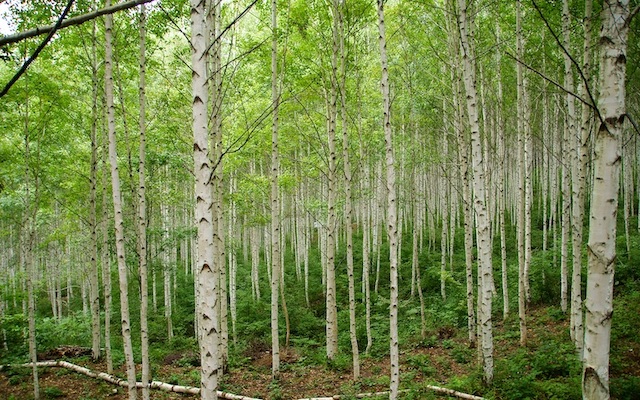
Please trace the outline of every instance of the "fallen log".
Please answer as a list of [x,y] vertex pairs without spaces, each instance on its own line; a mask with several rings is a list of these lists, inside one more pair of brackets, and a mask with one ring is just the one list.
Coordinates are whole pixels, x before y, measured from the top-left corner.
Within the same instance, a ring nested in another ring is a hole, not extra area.
[[[382,391],[380,392],[362,393],[354,395],[346,396],[341,395],[337,395],[326,397],[315,397],[299,399],[297,400],[338,400],[347,397],[365,398],[383,396],[388,396],[390,392],[388,391]],[[402,390],[399,392],[406,392],[406,390]]]
[[[431,385],[426,385],[426,387],[434,392],[467,400],[486,400],[482,397],[473,395],[445,388]],[[377,397],[387,396],[391,393],[388,391],[382,391],[380,392],[376,392],[356,394],[355,396],[347,396],[337,395],[326,397],[314,397],[310,398],[298,399],[299,400],[339,400],[343,398],[350,397],[362,398]],[[401,390],[400,393],[404,393],[409,392],[408,390]]]
[[[65,361],[42,361],[35,364],[39,367],[63,367],[93,378],[101,379],[113,384],[124,387],[128,386],[127,380],[102,372],[96,372],[84,367]],[[153,381],[147,384],[140,382],[136,382],[136,387],[139,388],[147,387],[168,392],[196,395],[200,394],[200,388],[180,385],[175,385],[158,381]],[[425,385],[428,389],[438,393],[467,400],[486,400],[482,397],[473,395],[446,388],[430,385]],[[218,398],[229,400],[263,400],[261,399],[219,391],[217,391]],[[365,398],[383,396],[388,396],[390,392],[386,391],[380,392],[362,393],[354,395],[357,398]],[[310,397],[297,400],[339,400],[348,396],[337,395],[325,397]],[[20,364],[19,367],[33,367],[32,363]],[[0,371],[11,366],[9,365],[2,365]],[[406,389],[400,392],[407,392]]]
[[431,390],[437,393],[445,394],[451,396],[457,397],[462,399],[471,400],[486,400],[482,397],[464,393],[450,389],[445,388],[431,385],[427,385],[426,387]]
[[[42,361],[35,364],[39,367],[61,367],[66,368],[93,378],[101,379],[110,383],[123,387],[128,387],[127,380],[102,372],[96,372],[84,367],[65,361]],[[136,387],[139,388],[147,387],[164,391],[186,394],[198,395],[200,392],[200,388],[180,385],[175,385],[158,381],[153,381],[147,384],[140,382],[136,382]],[[260,399],[218,391],[217,392],[218,398],[229,400],[262,400]],[[32,363],[18,365],[21,367],[33,367]],[[9,366],[1,366],[0,370],[11,367]]]

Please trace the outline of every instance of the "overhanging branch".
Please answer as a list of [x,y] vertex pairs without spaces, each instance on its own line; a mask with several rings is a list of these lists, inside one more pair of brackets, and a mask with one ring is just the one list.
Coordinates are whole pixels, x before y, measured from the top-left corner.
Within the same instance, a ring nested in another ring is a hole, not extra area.
[[[75,25],[79,25],[83,23],[102,16],[131,8],[154,1],[155,0],[132,0],[121,3],[100,9],[93,12],[77,16],[64,20],[57,29],[60,29]],[[15,43],[23,40],[29,38],[49,33],[55,28],[55,24],[46,26],[39,27],[23,32],[5,36],[0,38],[0,46]]]
[[0,92],[0,98],[7,94],[10,89],[20,78],[26,71],[32,62],[37,58],[40,53],[49,42],[52,38],[55,33],[59,28],[62,22],[70,10],[74,0],[69,0],[65,8],[56,23],[50,31],[48,35],[38,47],[30,57],[22,66],[20,69],[14,76],[5,86]]

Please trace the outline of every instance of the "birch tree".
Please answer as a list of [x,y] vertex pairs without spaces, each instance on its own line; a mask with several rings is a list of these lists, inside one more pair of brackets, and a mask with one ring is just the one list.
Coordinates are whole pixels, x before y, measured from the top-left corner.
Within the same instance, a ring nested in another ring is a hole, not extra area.
[[[580,132],[577,136],[574,161],[573,202],[573,265],[571,289],[571,316],[570,321],[571,327],[570,331],[575,343],[578,354],[582,357],[584,337],[582,294],[582,257],[584,214],[584,206],[586,187],[586,173],[589,161],[591,137],[591,108],[586,104],[582,104]],[[580,87],[580,93],[583,98],[587,94],[590,76],[592,44],[591,36],[593,0],[585,0],[584,31],[585,36],[583,47],[582,74],[583,81]]]
[[[143,383],[151,382],[149,359],[148,304],[147,242],[146,183],[145,163],[146,159],[146,12],[145,5],[141,5],[139,16],[139,132],[140,136],[138,170],[138,243],[140,290],[140,318],[142,373],[141,378]],[[143,400],[148,400],[150,396],[149,387],[145,385],[142,389]]]
[[[112,196],[113,202],[116,246],[116,253],[118,268],[121,315],[121,324],[128,385],[128,396],[130,400],[137,399],[136,374],[131,335],[131,329],[128,294],[128,270],[126,262],[125,247],[123,209],[118,166],[118,159],[116,147],[116,132],[115,109],[113,92],[114,88],[113,79],[113,55],[112,36],[113,16],[109,14],[105,18],[105,94],[107,113],[107,121],[109,145],[109,158],[111,170]],[[111,0],[106,0],[106,7],[110,6]]]
[[[518,269],[518,307],[520,334],[520,345],[525,346],[527,339],[526,310],[526,286],[524,233],[525,219],[525,166],[524,149],[525,145],[523,140],[524,132],[523,120],[524,114],[524,86],[523,67],[521,63],[517,63],[517,107],[518,129],[518,198],[517,215]],[[518,59],[522,59],[524,54],[522,31],[521,0],[516,0],[516,50]]]
[[[332,46],[329,96],[327,100],[328,164],[328,170],[327,177],[328,185],[326,239],[326,355],[329,360],[333,360],[338,352],[338,324],[336,290],[335,263],[336,246],[337,242],[336,234],[337,222],[336,208],[337,190],[337,159],[336,144],[337,96],[338,84],[337,80],[338,70],[338,39],[335,32],[332,36]],[[334,14],[332,32],[336,30],[336,18]]]
[[36,364],[37,360],[36,337],[36,301],[35,296],[36,284],[35,280],[37,275],[34,266],[33,254],[35,238],[35,220],[37,213],[38,205],[37,201],[38,195],[37,175],[36,178],[36,185],[35,201],[31,198],[30,179],[30,141],[29,118],[29,102],[28,85],[27,87],[24,123],[24,155],[25,163],[24,176],[25,180],[24,217],[22,226],[21,249],[21,260],[23,269],[26,275],[26,285],[28,310],[28,340],[29,358],[32,364],[32,369],[34,400],[40,400],[40,390],[38,369]]
[[271,158],[271,252],[272,256],[271,289],[271,330],[272,352],[272,377],[275,379],[279,377],[280,367],[280,358],[278,324],[278,300],[281,268],[280,223],[280,208],[278,182],[279,174],[278,124],[279,100],[278,88],[277,39],[277,0],[271,0],[272,43],[271,56],[271,88],[273,113],[272,114]]
[[473,46],[470,40],[471,36],[471,27],[466,0],[458,0],[458,11],[462,58],[464,83],[467,102],[467,112],[471,134],[471,146],[473,177],[473,202],[476,221],[476,231],[478,255],[478,275],[481,283],[478,295],[480,307],[478,324],[480,325],[482,358],[485,383],[491,384],[493,377],[493,343],[491,314],[492,298],[492,279],[491,275],[492,263],[490,221],[489,211],[486,204],[486,192],[483,153],[478,119],[475,62]]
[[111,268],[111,256],[108,244],[109,240],[108,230],[109,220],[109,213],[107,189],[108,161],[108,135],[105,129],[103,133],[102,146],[102,175],[101,179],[102,193],[102,214],[101,229],[102,233],[101,244],[102,247],[101,252],[102,277],[105,319],[104,324],[105,356],[108,374],[113,373],[113,360],[111,348],[111,319],[112,295]]
[[[509,313],[509,297],[507,267],[506,234],[505,209],[506,208],[505,183],[505,162],[506,156],[504,134],[503,105],[503,91],[502,78],[501,55],[500,49],[496,46],[496,58],[497,104],[496,115],[497,121],[496,126],[497,156],[498,160],[497,167],[497,193],[498,197],[497,201],[500,237],[501,259],[501,274],[503,301],[503,320],[506,320]],[[499,22],[496,25],[496,33],[497,41],[500,42],[501,32]]]
[[200,347],[201,371],[201,399],[206,400],[216,400],[218,380],[218,313],[217,278],[215,272],[214,247],[213,242],[214,230],[213,217],[213,192],[211,186],[212,169],[208,141],[208,108],[209,102],[207,68],[207,13],[205,7],[205,0],[191,0],[191,16],[192,78],[192,100],[194,144],[193,149],[195,181],[195,219],[197,227],[196,260],[197,291],[198,335]]
[[385,143],[386,185],[387,209],[387,232],[389,240],[390,282],[390,392],[389,396],[390,400],[397,400],[400,380],[399,365],[398,320],[398,237],[397,214],[396,182],[395,161],[391,120],[391,102],[389,86],[384,6],[384,0],[378,0],[377,5],[381,74],[381,88],[383,108],[383,124]]
[[598,127],[595,138],[594,181],[593,180],[588,245],[588,270],[585,308],[586,312],[582,387],[584,400],[609,399],[609,360],[611,329],[611,319],[613,311],[613,292],[616,251],[616,229],[621,151],[621,141],[626,110],[625,96],[626,56],[628,34],[632,16],[638,12],[638,6],[631,12],[628,0],[606,0],[601,11],[602,24],[599,43],[600,61],[600,97],[598,101]]
[[89,218],[91,241],[91,262],[89,275],[92,329],[92,357],[95,362],[100,356],[100,343],[101,339],[100,326],[99,278],[98,257],[98,242],[97,231],[98,227],[97,218],[97,192],[98,146],[97,138],[98,120],[98,71],[96,26],[95,20],[92,26],[91,68],[92,72],[92,97],[91,130],[90,134],[91,146],[90,175],[90,213]]
[[[460,52],[458,46],[460,31],[456,29],[457,21],[447,21],[451,34],[448,42],[450,58],[454,61],[451,71],[451,77],[453,93],[453,124],[456,136],[459,170],[459,178],[461,182],[462,202],[464,226],[465,272],[468,335],[470,346],[475,347],[477,342],[476,321],[476,313],[474,303],[473,264],[473,238],[474,222],[472,204],[471,171],[469,167],[469,146],[464,121],[466,117],[463,101],[463,87],[460,81],[461,77],[459,71],[461,67]],[[449,4],[455,9],[457,5],[455,1]]]
[[[576,262],[580,264],[580,252],[581,242],[576,241],[582,238],[576,237],[575,224],[582,222],[575,221],[575,214],[576,206],[573,205],[574,213],[572,222],[571,216],[572,200],[570,189],[573,187],[575,191],[578,170],[576,166],[577,157],[575,144],[576,140],[576,116],[574,94],[574,82],[571,56],[565,51],[564,58],[564,81],[566,112],[563,136],[563,145],[565,152],[570,154],[569,160],[572,164],[563,161],[562,168],[563,173],[562,200],[563,209],[562,218],[562,245],[561,268],[561,309],[566,313],[568,294],[568,246],[570,230],[573,222],[573,245],[574,271],[576,267]],[[571,48],[570,33],[570,20],[568,0],[563,0],[562,25],[564,46],[567,51]],[[571,335],[575,339],[573,329]],[[573,328],[573,314],[571,324]]]
[[344,214],[345,218],[348,287],[349,309],[349,328],[352,353],[353,379],[356,380],[360,378],[360,365],[356,326],[355,291],[353,239],[353,227],[352,223],[353,217],[352,192],[352,176],[350,159],[349,154],[349,139],[348,135],[346,91],[347,91],[346,78],[346,71],[345,38],[343,7],[345,7],[345,3],[332,0],[332,8],[334,15],[334,36],[337,36],[340,58],[339,62],[341,111],[342,133],[343,159],[345,194]]

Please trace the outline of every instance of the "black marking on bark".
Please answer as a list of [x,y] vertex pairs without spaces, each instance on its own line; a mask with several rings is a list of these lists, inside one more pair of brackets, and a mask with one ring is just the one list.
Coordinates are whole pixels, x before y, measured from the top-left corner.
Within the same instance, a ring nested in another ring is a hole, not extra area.
[[[583,381],[583,393],[596,394],[608,394],[608,391],[600,379],[597,373],[593,367],[586,367],[584,372]],[[599,398],[601,396],[595,396]]]
[[613,45],[613,43],[612,39],[607,36],[602,36],[599,41],[600,46],[604,46]]

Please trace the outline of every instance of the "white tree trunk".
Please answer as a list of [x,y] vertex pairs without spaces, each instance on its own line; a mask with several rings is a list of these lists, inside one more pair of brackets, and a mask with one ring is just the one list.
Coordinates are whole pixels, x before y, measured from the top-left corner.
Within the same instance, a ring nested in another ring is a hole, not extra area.
[[90,255],[91,259],[89,276],[92,330],[92,357],[95,362],[100,356],[100,343],[101,339],[100,326],[99,280],[98,256],[97,217],[97,205],[96,201],[97,193],[97,179],[98,145],[97,141],[98,115],[98,72],[96,26],[95,20],[92,26],[92,51],[91,55],[92,69],[92,113],[91,138],[91,159],[90,182],[90,223],[91,251]]
[[[525,346],[527,339],[526,312],[526,285],[525,262],[525,246],[524,241],[525,219],[525,164],[524,149],[525,145],[524,140],[524,87],[523,68],[521,63],[517,63],[517,89],[518,97],[517,104],[518,126],[518,203],[517,211],[518,261],[519,268],[518,291],[519,329],[520,327],[520,345]],[[516,5],[516,38],[517,56],[520,60],[524,55],[521,20],[521,1],[517,0]]]
[[254,300],[260,300],[259,272],[260,252],[260,228],[256,226],[252,226],[249,228],[250,232],[250,242],[251,264],[251,273],[252,293]]
[[211,178],[213,225],[213,240],[214,254],[213,265],[216,287],[214,294],[217,298],[217,309],[218,317],[217,321],[218,349],[217,353],[218,359],[218,375],[222,376],[225,369],[228,357],[228,309],[226,276],[223,210],[223,166],[222,133],[222,118],[221,113],[223,98],[221,52],[222,45],[219,36],[221,32],[221,2],[216,0],[210,0],[205,8],[207,12],[207,36],[210,40],[209,45],[209,74],[211,83],[210,88],[212,94],[211,101],[211,112],[209,121],[211,148],[209,155],[212,168]]
[[[116,133],[115,108],[113,95],[112,34],[113,16],[108,14],[105,18],[105,87],[109,144],[109,158],[111,169],[112,193],[114,212],[115,235],[119,282],[121,314],[121,324],[128,385],[129,400],[133,400],[137,398],[135,363],[133,357],[133,351],[131,335],[130,318],[128,295],[128,269],[126,264],[123,209],[116,145]],[[106,7],[110,6],[110,0],[106,0]]]
[[[364,206],[364,215],[362,218],[362,228],[363,232],[362,243],[362,260],[363,264],[362,273],[362,287],[364,296],[365,310],[365,327],[367,338],[367,344],[365,350],[365,354],[370,351],[372,344],[371,319],[371,292],[370,287],[371,245],[371,232],[372,228],[371,221],[371,198],[363,198]],[[370,190],[370,165],[365,158],[364,151],[364,145],[362,137],[360,137],[360,157],[363,164],[363,177],[361,191]]]
[[391,107],[390,90],[389,86],[384,13],[384,0],[378,0],[378,21],[381,71],[381,89],[383,105],[383,125],[385,141],[386,182],[387,202],[387,232],[389,240],[390,258],[390,366],[390,387],[389,400],[395,400],[398,396],[400,377],[398,331],[398,237],[397,214],[396,182],[395,161],[390,117]]
[[477,98],[473,47],[470,41],[471,35],[471,21],[469,20],[466,0],[458,0],[459,21],[464,80],[467,103],[467,111],[471,136],[471,145],[473,176],[473,200],[476,223],[476,231],[478,255],[478,273],[481,286],[478,294],[480,307],[478,324],[481,328],[481,343],[484,378],[485,383],[491,384],[493,377],[493,343],[491,314],[492,300],[492,257],[490,223],[490,217],[486,202],[486,192],[484,172],[482,146],[478,121]]
[[275,380],[279,377],[280,369],[280,357],[278,323],[278,309],[279,303],[278,298],[279,292],[281,263],[280,250],[281,252],[280,239],[280,213],[279,190],[278,186],[279,170],[278,127],[279,96],[278,89],[277,38],[277,4],[276,0],[271,0],[271,20],[273,33],[272,38],[271,65],[272,102],[273,110],[272,116],[271,157],[271,236],[272,267],[271,282],[271,330],[272,352],[272,376]]
[[[584,342],[584,328],[583,323],[584,317],[582,301],[582,257],[584,214],[584,204],[586,188],[586,172],[589,160],[591,137],[591,110],[587,105],[582,104],[580,133],[577,137],[575,154],[573,196],[573,233],[574,237],[573,246],[573,265],[571,291],[571,335],[574,339],[578,355],[582,357]],[[590,74],[592,43],[591,36],[593,0],[586,0],[585,5],[585,11],[584,22],[585,36],[583,48],[583,60],[582,73],[585,79],[582,83],[580,92],[584,97],[588,89]]]
[[[505,210],[506,206],[505,187],[505,163],[506,157],[504,136],[503,101],[502,71],[501,64],[501,50],[496,46],[497,95],[498,97],[497,104],[496,117],[497,121],[496,126],[497,130],[496,134],[497,160],[497,192],[498,221],[500,233],[501,263],[501,273],[503,304],[503,320],[507,319],[509,312],[509,300],[506,243],[506,233]],[[496,23],[496,31],[497,41],[500,42],[501,32],[499,23]]]
[[[563,236],[561,266],[561,309],[566,313],[568,294],[568,246],[570,230],[573,226],[573,265],[575,274],[576,263],[579,269],[581,262],[580,257],[581,237],[576,237],[577,231],[576,224],[582,224],[582,221],[575,221],[577,205],[573,204],[573,218],[569,215],[572,207],[572,200],[575,201],[577,196],[576,188],[579,171],[578,165],[579,159],[576,150],[576,140],[577,136],[575,103],[574,96],[574,84],[572,63],[570,54],[564,53],[564,82],[566,111],[564,131],[564,143],[565,149],[563,153],[569,155],[570,166],[563,162],[563,217],[562,228]],[[570,33],[570,17],[568,0],[563,0],[562,25],[564,46],[567,50],[571,48]],[[571,338],[576,341],[573,329],[573,311],[571,317]],[[573,199],[569,194],[573,187]],[[575,282],[572,282],[572,295],[574,287]]]
[[218,315],[217,278],[215,272],[214,248],[213,241],[214,232],[213,215],[213,194],[211,186],[212,167],[210,163],[208,140],[208,107],[209,101],[207,75],[207,31],[205,0],[191,0],[191,21],[192,71],[194,158],[194,171],[196,180],[195,193],[196,204],[195,209],[195,219],[197,227],[196,261],[197,283],[198,336],[200,345],[201,371],[201,398],[206,400],[217,399],[218,369]]
[[609,360],[611,329],[611,319],[613,311],[613,291],[616,250],[616,230],[622,129],[626,111],[625,98],[626,54],[627,40],[631,15],[628,0],[606,0],[601,14],[602,24],[599,41],[601,61],[600,75],[601,81],[600,98],[598,102],[599,124],[595,140],[594,181],[593,183],[588,244],[588,270],[586,299],[585,303],[586,315],[584,350],[583,399],[609,399]]
[[[231,318],[232,332],[232,337],[234,344],[237,343],[237,329],[236,325],[237,321],[237,269],[238,263],[237,259],[238,241],[245,236],[246,229],[239,235],[237,231],[238,223],[236,202],[230,198],[229,207],[230,218],[228,220],[228,232],[227,237],[231,241],[228,252],[229,278],[229,302]],[[237,192],[237,179],[234,173],[230,176],[229,194]],[[245,257],[244,262],[248,261]]]
[[26,278],[26,285],[28,309],[28,340],[29,358],[33,364],[32,369],[34,400],[40,400],[40,393],[39,376],[37,366],[36,329],[36,307],[35,290],[37,278],[37,270],[34,266],[33,258],[33,254],[36,232],[36,220],[38,206],[37,202],[38,194],[38,177],[35,178],[35,202],[32,198],[30,188],[30,159],[29,104],[27,96],[26,104],[24,133],[25,143],[25,151],[24,155],[25,163],[25,189],[23,231],[21,243],[21,258]]
[[[151,375],[149,359],[148,314],[148,279],[147,256],[147,238],[146,185],[145,159],[146,155],[146,8],[143,4],[140,9],[139,24],[139,129],[140,134],[138,176],[139,178],[138,187],[138,245],[140,288],[140,324],[141,342],[142,382],[151,382]],[[149,390],[146,386],[142,388],[142,400],[148,400],[150,396]]]
[[104,311],[105,315],[104,326],[105,350],[105,355],[107,367],[107,373],[111,374],[113,371],[113,362],[111,348],[111,312],[112,300],[111,277],[111,257],[108,243],[109,209],[108,204],[107,185],[108,141],[106,130],[103,135],[102,152],[102,158],[103,168],[101,180],[102,192],[102,219],[101,224],[102,238],[101,243],[102,247],[101,251],[102,279],[104,303]]
[[531,299],[530,281],[529,276],[532,256],[531,231],[532,216],[531,215],[533,196],[532,174],[533,168],[533,142],[530,122],[531,118],[531,110],[529,102],[528,80],[525,74],[523,81],[522,90],[523,102],[522,117],[523,121],[524,137],[525,194],[524,207],[525,220],[524,229],[524,287],[526,300],[528,304]]
[[340,62],[339,60],[340,79],[342,134],[345,199],[344,211],[345,221],[346,245],[349,309],[349,326],[352,355],[353,379],[358,380],[360,376],[360,370],[359,351],[357,338],[356,321],[355,287],[354,268],[353,239],[353,210],[351,188],[352,190],[352,176],[349,152],[349,139],[348,134],[346,92],[347,92],[346,77],[346,61],[344,40],[345,36],[343,16],[343,11],[344,3],[337,0],[332,0],[332,7],[334,22],[333,31],[339,44]]
[[330,92],[327,102],[327,116],[328,122],[327,126],[328,140],[328,190],[327,211],[326,274],[326,355],[329,360],[334,360],[338,352],[338,334],[335,266],[335,256],[337,249],[337,217],[336,213],[337,181],[336,123],[337,117],[337,93],[338,87],[337,76],[338,40],[334,33],[332,41]]
[[[448,186],[449,188],[448,179],[445,172],[441,172],[440,185],[439,189],[440,195],[440,205],[442,225],[441,228],[441,248],[440,283],[440,292],[442,300],[446,300],[446,273],[447,251],[448,247],[447,245],[448,231],[449,229],[448,224],[449,220],[448,209],[448,201],[449,200]],[[442,148],[443,150],[442,157],[446,160],[448,156],[448,140],[446,134],[443,138]]]

